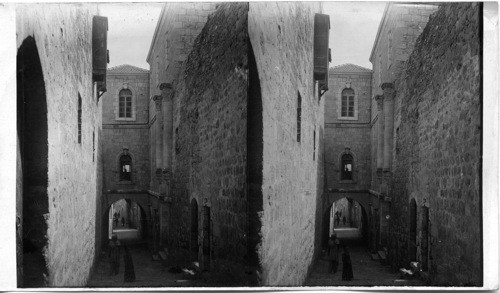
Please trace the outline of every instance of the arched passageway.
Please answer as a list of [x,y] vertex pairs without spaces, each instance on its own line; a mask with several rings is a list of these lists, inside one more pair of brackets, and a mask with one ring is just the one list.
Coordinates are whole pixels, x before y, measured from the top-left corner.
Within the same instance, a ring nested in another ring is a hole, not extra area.
[[44,248],[47,244],[47,224],[45,218],[49,216],[48,201],[48,136],[47,103],[43,72],[35,40],[33,37],[28,37],[23,42],[18,51],[17,58],[17,132],[19,144],[19,151],[20,163],[17,167],[19,176],[18,181],[18,187],[22,186],[22,190],[17,192],[22,199],[22,209],[18,204],[18,216],[22,212],[20,228],[18,235],[22,235],[22,245],[18,245],[18,249],[22,251],[22,261],[18,261],[18,286],[23,287],[43,287],[47,285],[44,275],[48,275],[45,258],[43,254]]
[[132,243],[144,242],[147,240],[148,232],[148,224],[146,214],[144,208],[138,203],[129,199],[120,199],[111,204],[106,210],[102,219],[108,219],[103,222],[103,229],[108,240],[112,238],[112,235],[116,235],[121,242]]
[[342,244],[351,245],[366,245],[368,242],[368,233],[369,229],[368,224],[368,217],[364,207],[358,202],[350,198],[345,197],[334,201],[326,211],[324,217],[324,232],[323,239],[328,239],[329,236],[335,233]]

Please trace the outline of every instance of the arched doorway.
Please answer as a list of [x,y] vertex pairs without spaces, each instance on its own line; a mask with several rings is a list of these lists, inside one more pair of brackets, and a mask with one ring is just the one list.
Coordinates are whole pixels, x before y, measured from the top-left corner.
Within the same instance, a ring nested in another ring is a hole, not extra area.
[[408,247],[409,253],[408,253],[410,262],[411,261],[416,261],[417,259],[417,205],[415,199],[411,199],[410,203],[409,222],[409,238]]
[[428,271],[429,267],[429,208],[426,206],[422,206],[421,209],[421,252],[422,270],[424,271]]
[[327,240],[334,232],[342,243],[350,245],[365,245],[367,242],[369,226],[368,225],[368,219],[367,214],[363,206],[358,201],[345,197],[335,201],[326,211],[324,217],[325,228],[323,232],[325,234],[323,238]]
[[191,202],[191,234],[190,241],[191,255],[193,260],[198,260],[198,205],[197,200],[193,198]]
[[263,133],[264,128],[263,123],[263,108],[262,93],[258,69],[252,45],[249,38],[247,41],[248,49],[248,63],[247,120],[247,160],[248,208],[248,247],[246,259],[248,264],[257,268],[260,264],[258,249],[261,242],[261,232],[262,224],[260,215],[263,210],[263,194],[262,190],[263,178]]
[[209,271],[211,268],[211,216],[210,207],[205,205],[202,209],[202,231],[203,235],[202,240],[202,251],[203,263],[202,267],[204,271]]
[[19,153],[21,165],[22,172],[18,172],[22,178],[17,178],[21,186],[22,183],[22,222],[21,226],[22,234],[22,277],[18,276],[18,283],[20,287],[43,287],[47,285],[44,275],[48,275],[45,258],[43,254],[44,248],[47,244],[47,224],[45,218],[49,215],[48,202],[48,136],[47,103],[43,72],[35,40],[33,37],[28,37],[23,42],[18,51],[17,58],[17,132],[19,143]]
[[148,231],[148,227],[146,214],[144,208],[136,202],[129,199],[120,199],[111,204],[106,210],[103,218],[108,220],[103,222],[105,233],[109,241],[114,234],[121,242],[130,243],[139,243],[147,241]]

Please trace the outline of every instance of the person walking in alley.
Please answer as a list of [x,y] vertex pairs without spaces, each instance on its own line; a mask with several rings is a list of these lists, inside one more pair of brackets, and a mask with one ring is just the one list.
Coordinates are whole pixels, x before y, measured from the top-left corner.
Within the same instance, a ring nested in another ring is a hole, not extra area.
[[113,234],[111,242],[110,240],[109,248],[110,266],[110,274],[112,275],[116,275],[119,273],[120,255],[120,243],[117,238],[117,234]]
[[351,281],[353,278],[353,273],[351,260],[349,252],[347,246],[344,245],[344,251],[342,255],[343,268],[342,275],[342,280],[345,281]]
[[127,246],[124,246],[125,250],[124,261],[125,265],[124,274],[124,282],[134,282],[135,280],[135,272],[132,257],[129,251]]
[[121,219],[122,227],[124,227],[125,223],[125,219],[122,217]]
[[335,233],[333,233],[330,237],[329,241],[328,242],[328,258],[330,261],[330,267],[329,272],[332,273],[333,271],[334,275],[336,273],[338,268],[339,254],[339,249],[340,243],[338,239],[337,238]]
[[343,221],[343,224],[345,227],[346,223],[346,218],[344,214],[342,221]]

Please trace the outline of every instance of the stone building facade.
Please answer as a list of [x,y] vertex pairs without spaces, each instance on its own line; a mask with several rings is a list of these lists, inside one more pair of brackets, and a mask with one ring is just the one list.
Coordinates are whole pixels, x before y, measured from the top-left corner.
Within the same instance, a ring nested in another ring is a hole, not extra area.
[[[109,69],[107,75],[107,91],[102,98],[102,124],[103,132],[102,136],[103,156],[103,199],[101,207],[102,218],[108,221],[102,223],[101,238],[106,245],[110,234],[109,213],[111,205],[124,198],[128,202],[127,214],[133,205],[137,205],[144,217],[149,213],[150,196],[148,192],[150,180],[149,135],[149,71],[130,65],[121,65]],[[142,226],[147,227],[146,219],[142,219]]]
[[370,239],[370,247],[373,252],[388,245],[388,239],[391,198],[390,190],[393,159],[393,136],[395,119],[394,114],[394,100],[389,97],[385,100],[385,96],[391,95],[382,88],[389,89],[396,78],[400,77],[405,68],[406,61],[413,50],[416,39],[421,34],[427,23],[430,14],[438,9],[438,5],[395,3],[389,3],[385,9],[370,56],[370,61],[373,65],[371,111],[371,193],[379,199],[379,204],[373,206],[371,211],[375,220]]
[[[17,189],[18,287],[68,286],[85,286],[99,248],[95,235],[99,220],[95,215],[101,195],[101,149],[99,144],[101,132],[101,105],[94,80],[93,49],[93,22],[98,11],[94,5],[85,6],[62,4],[25,5],[19,4],[16,8],[17,31],[18,131]],[[107,31],[103,26],[102,34]]]
[[[324,136],[325,146],[325,187],[329,201],[324,204],[324,220],[332,222],[332,216],[327,217],[332,203],[336,203],[343,198],[347,198],[348,206],[343,209],[347,211],[352,210],[355,204],[352,200],[357,200],[361,207],[360,213],[361,221],[359,221],[364,236],[368,237],[369,212],[373,201],[379,200],[369,192],[371,181],[371,144],[370,139],[371,123],[371,94],[372,70],[352,64],[342,64],[329,70],[329,90],[325,96],[325,132]],[[321,246],[326,247],[329,234],[326,230],[326,224]]]
[[[254,91],[260,90],[262,124],[252,121],[252,126],[260,125],[262,129],[262,166],[252,166],[263,170],[257,194],[252,191],[252,196],[262,193],[262,212],[259,216],[262,226],[260,232],[263,238],[258,251],[262,270],[262,282],[266,285],[301,285],[305,279],[313,261],[320,251],[320,210],[324,178],[323,164],[324,108],[325,98],[320,96],[318,82],[314,83],[312,62],[314,57],[315,16],[323,10],[319,2],[298,2],[294,3],[276,2],[253,2],[249,4],[248,23],[249,38],[255,58],[258,76],[250,75],[250,79],[259,77],[260,85]],[[253,140],[260,142],[260,135],[254,134]],[[257,99],[258,95],[251,94],[249,100]],[[253,111],[252,115],[260,115]]]
[[[107,92],[103,96],[103,108],[102,113],[103,133],[102,138],[104,162],[104,190],[147,190],[150,182],[149,151],[149,126],[148,122],[149,110],[149,71],[129,65],[121,65],[109,69],[107,75]],[[129,156],[131,160],[129,169],[124,171],[120,162],[120,158],[127,160]]]
[[[196,244],[190,244],[189,236],[176,238],[172,237],[180,228],[178,221],[185,220],[184,216],[189,215],[189,210],[176,210],[172,208],[172,195],[176,189],[175,184],[170,184],[177,173],[173,171],[175,157],[177,153],[174,149],[176,137],[179,133],[177,126],[174,139],[174,120],[180,116],[173,111],[179,111],[181,100],[172,98],[172,85],[177,84],[179,79],[183,76],[180,72],[186,57],[191,53],[194,41],[205,25],[209,14],[215,10],[215,3],[185,3],[166,3],[161,12],[147,58],[150,68],[149,93],[149,142],[150,174],[149,193],[156,198],[152,205],[152,226],[154,237],[153,250],[159,250],[162,246],[171,248],[175,246],[186,248]],[[184,174],[184,179],[179,182],[185,183],[188,175]]]
[[[389,247],[389,260],[395,268],[405,266],[411,261],[418,261],[422,267],[423,275],[431,285],[482,286],[481,183],[481,79],[480,64],[481,60],[480,35],[481,8],[479,3],[447,3],[439,6],[388,4],[372,53],[371,60],[374,67],[372,113],[372,189],[380,193],[386,203],[380,207],[380,230],[377,245]],[[400,42],[381,41],[392,36],[396,40],[399,30],[412,36],[403,35]],[[409,22],[392,21],[412,18],[413,25]],[[425,27],[429,13],[434,11]],[[386,47],[394,43],[394,49]]]
[[[160,18],[148,58],[151,70],[150,91],[150,118],[151,193],[161,199],[157,212],[160,219],[159,245],[173,249],[189,251],[192,258],[198,260],[203,268],[233,273],[238,280],[251,278],[246,284],[281,285],[301,285],[305,279],[318,250],[320,226],[316,225],[323,187],[323,100],[313,77],[313,60],[315,13],[322,12],[319,3],[261,3],[189,4],[166,4]],[[281,67],[279,76],[272,72]]]

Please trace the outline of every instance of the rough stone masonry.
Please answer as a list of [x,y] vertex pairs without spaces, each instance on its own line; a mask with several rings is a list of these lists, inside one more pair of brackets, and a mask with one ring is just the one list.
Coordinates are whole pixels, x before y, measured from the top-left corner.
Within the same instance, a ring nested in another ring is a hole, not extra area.
[[[481,183],[481,80],[480,13],[480,3],[446,3],[433,15],[415,44],[415,48],[409,59],[404,76],[396,82],[396,99],[401,101],[401,124],[395,129],[394,200],[394,219],[391,227],[393,243],[399,243],[397,250],[406,251],[405,238],[409,237],[408,207],[411,199],[415,199],[417,204],[418,259],[429,264],[429,280],[432,285],[477,286],[482,285]],[[407,259],[398,257],[397,262],[402,265]],[[429,216],[427,224],[425,217],[427,208]]]
[[[30,185],[31,190],[25,188],[18,196],[24,196],[23,208],[18,207],[18,213],[23,210],[37,211],[37,207],[31,207],[33,201],[27,200],[33,188],[38,188],[39,193],[45,195],[48,212],[43,215],[46,226],[46,244],[43,251],[47,272],[46,280],[48,286],[84,286],[89,276],[96,251],[95,243],[96,203],[101,195],[100,177],[98,177],[100,156],[98,145],[101,123],[100,107],[93,93],[92,72],[92,17],[98,13],[92,6],[85,7],[80,5],[54,4],[32,5],[17,5],[17,47],[21,48],[26,40],[34,40],[42,71],[46,100],[46,107],[41,107],[30,115],[46,115],[47,131],[44,138],[35,140],[39,145],[29,145],[17,155],[26,156],[30,150],[41,149],[45,143],[48,147],[46,153],[36,160],[40,161],[44,155],[47,159],[47,180],[37,187]],[[36,168],[38,162],[34,161],[29,165],[24,165],[25,168]],[[31,117],[26,117],[26,128],[35,127],[29,122]],[[29,142],[31,137],[24,137],[24,142]],[[23,231],[29,238],[28,231]],[[22,181],[22,177],[17,178]]]
[[[161,99],[172,98],[173,114],[173,141],[171,151],[173,173],[171,212],[168,228],[163,232],[172,247],[190,249],[194,252],[202,267],[243,277],[249,272],[264,285],[302,285],[319,246],[317,210],[322,192],[323,144],[323,100],[319,96],[313,77],[313,48],[314,14],[321,11],[320,5],[300,3],[222,3],[210,14],[191,48],[180,46],[179,55],[188,57],[183,61],[178,75],[156,74],[165,70],[169,64],[152,65],[152,95],[157,83],[172,83],[172,90]],[[152,56],[168,54],[175,59],[170,50],[162,51],[163,37],[159,36],[151,48]],[[151,137],[151,148],[158,148],[157,140],[167,133],[168,129]],[[163,24],[159,30],[179,29],[175,22]],[[177,35],[172,35],[172,47],[177,43]],[[190,33],[185,42],[190,43]]]

